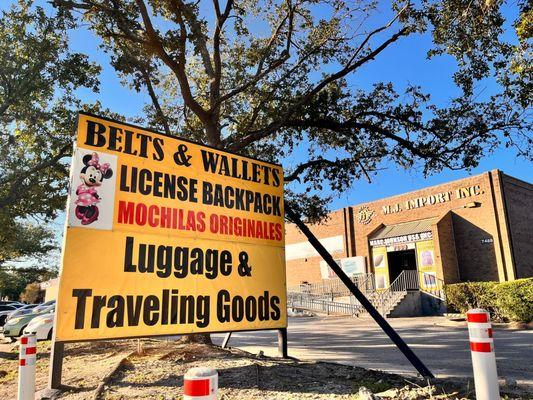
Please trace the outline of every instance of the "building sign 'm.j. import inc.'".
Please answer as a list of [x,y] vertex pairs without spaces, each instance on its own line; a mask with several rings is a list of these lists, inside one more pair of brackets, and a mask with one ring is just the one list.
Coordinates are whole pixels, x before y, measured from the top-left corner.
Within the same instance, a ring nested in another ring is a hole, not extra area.
[[284,236],[283,172],[280,166],[232,154],[130,125],[86,114],[79,113],[76,149],[73,156],[69,200],[57,310],[56,341],[67,341],[224,331],[286,328]]

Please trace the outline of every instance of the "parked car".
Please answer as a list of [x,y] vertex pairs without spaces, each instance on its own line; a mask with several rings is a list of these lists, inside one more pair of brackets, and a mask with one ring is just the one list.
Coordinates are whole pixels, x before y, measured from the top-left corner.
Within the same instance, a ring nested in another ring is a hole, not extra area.
[[23,331],[32,319],[41,315],[47,314],[55,310],[55,304],[52,304],[44,309],[40,306],[35,307],[30,313],[23,315],[9,318],[6,322],[3,328],[3,333],[4,337],[12,340],[17,337],[21,336]]
[[48,308],[49,306],[54,305],[55,305],[56,301],[57,300],[50,300],[50,301],[43,303],[39,304],[35,307],[34,312],[39,312],[43,310]]
[[24,305],[21,307],[12,311],[7,312],[5,321],[0,326],[2,326],[11,318],[27,314],[28,314],[39,304],[26,304],[28,305]]
[[5,322],[8,315],[24,306],[23,304],[17,303],[11,303],[9,304],[0,304],[0,326],[3,326]]
[[26,327],[23,332],[25,334],[35,334],[38,341],[39,340],[51,340],[52,336],[54,319],[54,313],[53,312],[45,314],[36,317],[31,320]]

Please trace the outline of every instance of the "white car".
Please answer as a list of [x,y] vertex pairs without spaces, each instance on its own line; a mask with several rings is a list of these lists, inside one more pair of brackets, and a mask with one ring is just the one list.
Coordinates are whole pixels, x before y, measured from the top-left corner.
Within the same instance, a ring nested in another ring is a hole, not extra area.
[[24,330],[23,334],[35,334],[38,341],[39,340],[51,340],[52,336],[53,327],[54,319],[54,313],[48,313],[36,317],[31,320],[28,324]]

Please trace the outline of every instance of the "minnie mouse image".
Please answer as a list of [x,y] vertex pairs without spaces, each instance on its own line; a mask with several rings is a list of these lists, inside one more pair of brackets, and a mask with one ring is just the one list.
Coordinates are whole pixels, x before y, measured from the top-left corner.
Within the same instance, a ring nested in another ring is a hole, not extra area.
[[98,219],[99,214],[99,210],[96,205],[101,199],[97,192],[97,187],[101,186],[104,179],[108,179],[112,177],[113,173],[109,163],[100,164],[98,154],[94,152],[90,155],[85,155],[82,160],[84,165],[80,173],[80,178],[82,182],[76,189],[76,194],[78,197],[76,201],[75,215],[80,220],[82,225],[89,225]]

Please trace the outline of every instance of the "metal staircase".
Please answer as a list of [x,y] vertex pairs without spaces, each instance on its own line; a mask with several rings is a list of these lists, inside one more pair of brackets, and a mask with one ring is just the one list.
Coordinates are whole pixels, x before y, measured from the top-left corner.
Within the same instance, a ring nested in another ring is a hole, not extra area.
[[[351,278],[361,291],[383,316],[388,316],[404,299],[409,291],[419,291],[444,301],[443,282],[432,274],[415,270],[403,270],[389,287],[383,290],[376,290],[374,274],[367,274]],[[366,313],[365,309],[358,303],[340,279],[336,278],[319,283],[305,284],[288,288],[287,299],[287,307],[295,309],[312,311],[330,314],[350,315],[356,317]],[[335,301],[336,298],[350,296],[350,303],[346,303]]]

